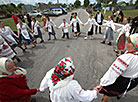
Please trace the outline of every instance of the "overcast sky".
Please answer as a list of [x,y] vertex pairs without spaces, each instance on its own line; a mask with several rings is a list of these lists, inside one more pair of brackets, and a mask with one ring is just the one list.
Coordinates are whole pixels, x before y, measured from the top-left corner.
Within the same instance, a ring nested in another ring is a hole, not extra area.
[[[58,2],[56,1],[58,0],[0,0],[0,3],[6,3],[11,2],[17,4],[22,3],[29,4],[33,4],[34,5],[36,3],[41,2],[48,3],[50,1],[54,3]],[[66,1],[67,1],[68,5],[69,3],[73,3],[77,0],[64,0],[59,0],[60,3],[66,3]],[[96,0],[90,0],[91,4],[92,3],[96,2]],[[120,1],[124,1],[128,2],[131,0],[117,0]],[[80,0],[83,5],[84,0]],[[132,0],[135,1],[137,0]]]

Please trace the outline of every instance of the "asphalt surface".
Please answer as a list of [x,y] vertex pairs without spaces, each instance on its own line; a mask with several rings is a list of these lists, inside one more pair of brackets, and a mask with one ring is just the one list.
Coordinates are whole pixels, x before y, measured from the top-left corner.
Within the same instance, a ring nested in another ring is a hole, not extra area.
[[[115,54],[113,51],[116,45],[115,46],[115,39],[114,41],[113,46],[109,46],[106,44],[104,45],[100,43],[103,39],[103,33],[102,35],[100,34],[94,35],[94,39],[92,40],[84,40],[84,38],[88,30],[89,25],[82,27],[81,25],[81,33],[80,37],[76,38],[73,38],[73,33],[72,35],[71,29],[69,29],[70,33],[69,32],[70,38],[69,40],[61,38],[62,34],[62,33],[61,29],[55,29],[56,33],[56,35],[58,39],[56,40],[47,41],[48,37],[48,33],[47,32],[43,32],[43,36],[45,40],[45,42],[41,44],[38,43],[36,48],[32,48],[31,44],[29,46],[26,53],[22,53],[22,51],[18,48],[16,48],[17,53],[18,51],[18,55],[22,60],[22,62],[17,64],[17,65],[22,67],[26,69],[28,73],[27,74],[27,78],[28,84],[30,88],[38,88],[40,84],[41,81],[45,75],[47,71],[54,67],[63,57],[70,56],[74,62],[75,64],[76,69],[75,78],[80,84],[84,89],[92,89],[96,86],[99,85],[99,80],[108,69],[109,67],[116,58]],[[110,97],[109,102],[138,102],[138,97],[137,99],[138,93],[138,88],[135,88],[135,89],[127,93],[126,97],[121,98],[119,101],[115,98],[111,98]],[[49,92],[47,89],[47,92],[43,93],[38,93],[32,97],[38,101],[36,102],[49,102]],[[62,19],[64,19],[64,18],[69,22],[71,12],[69,14],[54,18],[52,18],[56,25],[60,25],[62,23]],[[88,16],[85,11],[86,10],[80,9],[76,11],[84,24],[88,20]],[[100,93],[98,99],[97,99],[92,102],[101,102],[102,95]],[[105,32],[105,27],[103,27],[101,32]],[[115,38],[116,40],[116,38],[118,34],[114,34]]]

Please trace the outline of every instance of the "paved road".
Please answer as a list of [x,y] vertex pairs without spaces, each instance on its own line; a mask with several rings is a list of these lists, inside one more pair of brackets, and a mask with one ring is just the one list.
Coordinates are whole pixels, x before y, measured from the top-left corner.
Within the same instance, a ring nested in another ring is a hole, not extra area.
[[[56,65],[60,59],[64,58],[62,57],[70,56],[73,60],[75,64],[76,68],[75,79],[78,80],[81,85],[84,89],[91,89],[95,87],[95,86],[99,84],[99,80],[109,67],[111,64],[115,59],[115,54],[113,51],[114,47],[112,46],[104,45],[100,44],[100,40],[101,42],[104,36],[99,34],[94,36],[96,37],[92,40],[85,40],[83,39],[88,29],[88,26],[84,26],[86,27],[81,27],[81,31],[82,33],[79,38],[74,38],[72,37],[72,33],[70,31],[70,38],[69,40],[63,39],[61,39],[62,34],[61,30],[56,30],[58,40],[47,41],[48,37],[48,33],[44,33],[44,35],[45,43],[41,44],[37,44],[37,47],[33,50],[30,45],[29,48],[26,53],[22,54],[22,52],[17,47],[18,54],[21,58],[24,61],[18,65],[26,69],[27,69],[27,77],[28,83],[31,88],[35,88],[39,87],[40,82],[45,75],[45,73]],[[138,97],[138,88],[137,88],[131,92],[127,93],[127,97],[122,98],[120,101],[117,101],[115,97],[110,99],[109,98],[110,102],[138,102],[137,95]],[[38,94],[34,96],[37,100],[37,102],[48,102],[49,98],[49,94],[47,89],[47,92],[43,93],[44,94],[38,93]],[[57,26],[61,23],[63,18],[66,18],[69,23],[70,14],[66,15],[64,15],[53,19]],[[82,22],[86,22],[88,18],[88,16],[84,10],[81,9],[77,11],[82,21]],[[101,102],[102,95],[99,95],[99,98],[93,101],[94,102]],[[116,37],[119,34],[115,34],[115,39]],[[105,29],[103,26],[103,33]]]

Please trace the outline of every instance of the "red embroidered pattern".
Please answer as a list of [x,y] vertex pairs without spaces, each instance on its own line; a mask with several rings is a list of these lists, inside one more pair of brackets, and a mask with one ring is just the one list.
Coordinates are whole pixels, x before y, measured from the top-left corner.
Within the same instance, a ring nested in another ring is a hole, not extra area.
[[117,69],[122,72],[124,72],[122,69],[115,64],[112,65]]
[[124,65],[124,66],[128,67],[128,64],[121,59],[119,58],[116,59]]

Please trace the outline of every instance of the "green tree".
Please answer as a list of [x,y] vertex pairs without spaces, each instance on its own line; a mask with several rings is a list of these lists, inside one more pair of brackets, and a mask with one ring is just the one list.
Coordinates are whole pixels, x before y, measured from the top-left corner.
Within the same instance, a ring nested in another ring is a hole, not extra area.
[[112,0],[95,0],[99,3],[102,3],[107,4]]
[[49,0],[48,5],[51,5],[53,3],[50,1]]
[[0,5],[1,10],[0,11],[2,15],[6,16],[7,12],[7,5]]
[[17,7],[18,9],[22,9],[22,6],[25,4],[21,3],[17,5]]
[[138,7],[138,0],[135,2],[135,6],[136,4]]
[[84,0],[84,7],[85,7],[89,6],[90,2],[89,0]]
[[78,8],[81,6],[81,2],[78,0],[76,0],[74,4],[75,7]]

